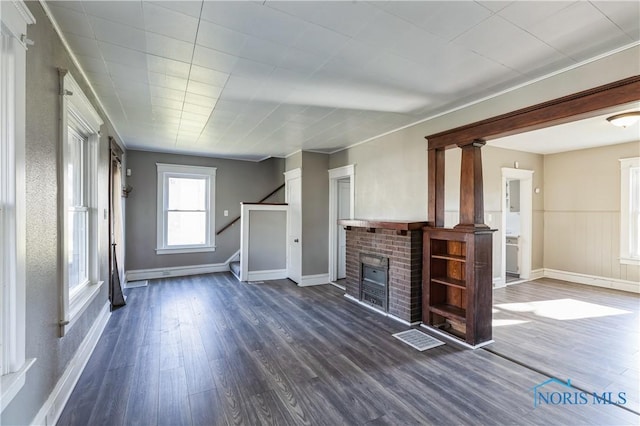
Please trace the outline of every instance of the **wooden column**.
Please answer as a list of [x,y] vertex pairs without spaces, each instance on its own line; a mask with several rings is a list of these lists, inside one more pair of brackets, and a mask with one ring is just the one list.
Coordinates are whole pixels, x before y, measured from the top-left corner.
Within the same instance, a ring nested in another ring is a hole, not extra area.
[[444,227],[444,192],[445,170],[445,153],[444,149],[428,149],[428,219],[431,226],[440,227]]
[[482,170],[481,147],[485,144],[485,140],[477,139],[470,142],[457,145],[462,149],[460,190],[460,213],[459,224],[454,228],[473,229],[485,229],[489,228],[484,223],[483,186]]

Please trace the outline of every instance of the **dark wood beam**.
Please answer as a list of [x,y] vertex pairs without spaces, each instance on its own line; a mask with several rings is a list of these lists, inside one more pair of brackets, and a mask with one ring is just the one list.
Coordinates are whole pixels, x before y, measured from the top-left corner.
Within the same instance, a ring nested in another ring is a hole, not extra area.
[[489,139],[551,126],[594,116],[601,114],[604,109],[640,100],[640,76],[634,76],[629,78],[525,108],[446,131],[427,136],[429,149],[449,149],[467,141],[472,141],[478,139]]

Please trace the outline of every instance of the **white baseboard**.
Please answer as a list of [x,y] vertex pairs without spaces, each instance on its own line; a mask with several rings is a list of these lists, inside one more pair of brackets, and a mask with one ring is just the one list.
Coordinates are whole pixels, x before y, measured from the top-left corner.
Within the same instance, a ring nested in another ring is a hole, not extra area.
[[327,284],[330,282],[328,273],[324,273],[326,274],[306,275],[301,277],[300,283],[297,285],[301,287]]
[[542,278],[545,276],[544,271],[546,271],[542,268],[537,268],[539,269],[532,270],[530,274],[529,280],[535,280],[541,278]]
[[450,343],[466,348],[475,350],[495,342],[494,340],[490,340],[476,345],[472,345],[448,333],[442,331],[437,328],[421,323],[420,326],[425,329],[434,334],[445,339]]
[[287,279],[287,269],[281,269],[279,270],[271,270],[253,271],[249,271],[247,275],[247,281],[260,281],[282,279]]
[[603,277],[559,270],[544,268],[544,276],[550,278],[582,284],[631,292],[636,293],[640,293],[640,283],[632,281]]
[[229,272],[229,263],[239,258],[239,249],[223,263],[184,266],[146,269],[134,270],[125,271],[125,282],[171,277],[186,276],[204,274],[219,272]]
[[494,290],[495,288],[499,288],[506,287],[506,283],[503,281],[501,277],[493,277],[492,282]]
[[109,305],[108,301],[103,307],[97,317],[84,339],[51,393],[44,404],[31,422],[32,425],[45,426],[55,425],[59,418],[90,357],[91,356],[106,325],[110,316]]

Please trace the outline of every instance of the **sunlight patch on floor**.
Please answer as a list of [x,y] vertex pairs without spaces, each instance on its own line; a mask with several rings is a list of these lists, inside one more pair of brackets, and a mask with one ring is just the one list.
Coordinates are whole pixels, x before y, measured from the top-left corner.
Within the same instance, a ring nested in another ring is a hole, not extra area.
[[503,319],[493,319],[492,324],[493,327],[516,325],[528,323],[531,321],[520,320],[504,319]]
[[631,314],[632,312],[606,306],[581,301],[573,299],[559,299],[552,300],[518,303],[511,303],[495,305],[497,308],[513,312],[530,312],[539,316],[559,320],[570,320],[627,314]]

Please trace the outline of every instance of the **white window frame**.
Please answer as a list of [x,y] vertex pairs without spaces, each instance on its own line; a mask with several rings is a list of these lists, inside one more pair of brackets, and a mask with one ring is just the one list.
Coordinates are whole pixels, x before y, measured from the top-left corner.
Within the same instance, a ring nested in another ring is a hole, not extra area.
[[[104,282],[99,279],[99,261],[101,257],[99,227],[98,202],[99,198],[98,173],[98,151],[100,131],[103,121],[70,73],[60,68],[61,106],[62,113],[60,135],[61,145],[60,172],[62,185],[60,191],[60,220],[62,224],[61,253],[61,309],[60,330],[62,337],[74,325],[97,295]],[[68,263],[69,249],[67,234],[69,228],[68,217],[69,206],[67,190],[69,178],[66,166],[69,160],[68,138],[69,126],[86,138],[86,160],[83,183],[86,187],[85,195],[88,212],[88,281],[70,292]]]
[[[157,169],[157,244],[156,251],[157,255],[171,254],[205,252],[210,252],[215,251],[215,209],[216,167],[178,165],[174,164],[156,163]],[[196,245],[171,246],[167,245],[168,179],[173,177],[202,179],[207,182],[207,196],[206,205],[207,217],[206,221],[207,225],[207,237],[205,243]]]
[[640,265],[640,258],[631,254],[631,245],[632,244],[630,222],[631,224],[631,199],[633,188],[631,188],[631,170],[635,168],[640,168],[640,157],[634,157],[630,158],[620,159],[621,193],[620,228],[620,264]]
[[0,2],[0,40],[3,52],[0,56],[0,325],[0,413],[5,409],[26,383],[26,374],[36,359],[26,359],[26,288],[25,269],[26,247],[25,127],[26,55],[27,45],[30,41],[26,38],[27,26],[35,23],[35,19],[22,1],[15,0],[11,2]]

